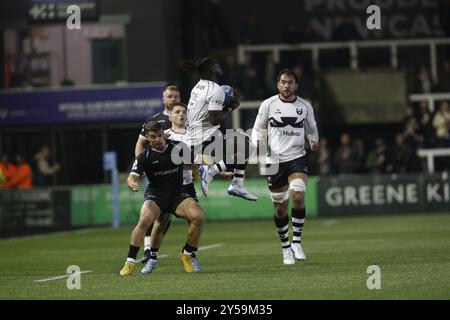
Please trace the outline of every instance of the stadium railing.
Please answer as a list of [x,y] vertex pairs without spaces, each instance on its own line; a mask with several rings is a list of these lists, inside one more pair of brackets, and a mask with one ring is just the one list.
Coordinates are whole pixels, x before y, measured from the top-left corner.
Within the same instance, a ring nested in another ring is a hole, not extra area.
[[435,170],[434,163],[434,157],[450,156],[450,148],[435,148],[433,149],[419,149],[417,152],[418,156],[426,158],[427,162],[427,167],[428,173],[434,173],[434,168]]
[[412,102],[420,102],[426,100],[428,103],[428,107],[431,112],[433,112],[436,110],[435,103],[437,101],[449,100],[450,102],[450,93],[432,93],[430,94],[413,94],[409,95],[409,100]]
[[366,48],[390,48],[390,63],[392,68],[396,69],[399,65],[398,52],[398,47],[424,46],[428,46],[430,54],[430,68],[433,80],[437,81],[438,74],[437,57],[437,45],[450,45],[450,38],[437,38],[433,39],[411,39],[389,40],[377,40],[357,41],[335,42],[305,43],[292,45],[286,44],[243,45],[238,45],[238,62],[242,64],[244,61],[246,52],[272,52],[276,63],[280,63],[280,53],[284,51],[296,51],[305,50],[310,51],[314,71],[320,70],[319,58],[321,51],[333,49],[348,49],[350,53],[350,67],[354,70],[358,69],[359,65],[359,49]]

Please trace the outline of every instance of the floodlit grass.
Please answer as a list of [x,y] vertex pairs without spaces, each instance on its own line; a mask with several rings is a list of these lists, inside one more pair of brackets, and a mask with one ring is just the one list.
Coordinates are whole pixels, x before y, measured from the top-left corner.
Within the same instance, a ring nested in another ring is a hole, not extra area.
[[[310,219],[306,221],[302,242],[308,260],[287,267],[282,264],[281,245],[272,220],[228,222],[206,222],[201,245],[220,244],[224,245],[199,252],[199,259],[204,272],[197,274],[185,274],[178,256],[184,242],[187,228],[185,223],[173,223],[161,248],[160,266],[150,275],[140,275],[141,265],[137,265],[133,274],[128,277],[120,277],[118,273],[126,257],[131,227],[116,229],[98,229],[81,232],[48,235],[0,241],[0,299],[251,299],[450,299],[450,214],[425,214],[393,215]],[[69,265],[77,265],[83,270],[94,271],[81,276],[81,290],[68,290],[65,279],[37,283],[35,280],[64,275]],[[369,276],[366,269],[371,265],[378,265],[381,270],[381,290],[369,290],[365,284]]]

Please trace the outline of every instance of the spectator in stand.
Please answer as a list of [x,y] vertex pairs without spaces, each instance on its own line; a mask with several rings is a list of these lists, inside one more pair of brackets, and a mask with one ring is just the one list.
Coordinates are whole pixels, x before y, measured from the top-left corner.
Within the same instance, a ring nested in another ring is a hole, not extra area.
[[272,95],[276,94],[277,90],[276,84],[274,82],[277,76],[278,71],[278,67],[276,63],[272,52],[271,52],[266,55],[266,60],[264,78],[264,85],[265,91],[264,96]]
[[319,36],[318,35],[313,29],[310,23],[308,22],[306,22],[303,27],[302,32],[302,42],[306,43],[318,41],[319,40]]
[[387,159],[386,150],[387,150],[385,142],[381,139],[377,139],[375,142],[375,148],[369,152],[365,164],[367,172],[373,174],[382,174],[386,172]]
[[410,122],[412,122],[416,123],[416,119],[414,113],[414,108],[410,105],[409,104],[405,107],[404,112],[403,125],[403,129],[405,129]]
[[259,44],[262,42],[261,39],[261,35],[263,34],[260,30],[258,23],[258,21],[255,15],[249,15],[247,19],[244,28],[243,27],[244,31],[242,34],[243,35],[241,41],[244,44]]
[[393,148],[388,157],[388,161],[387,170],[388,173],[395,173],[402,174],[420,171],[420,164],[417,157],[417,154],[406,145],[404,139],[404,133],[398,133],[395,138],[395,144]]
[[13,187],[19,189],[27,189],[31,188],[32,184],[32,171],[30,166],[26,163],[25,159],[22,154],[17,154],[16,157],[16,172],[13,177],[11,182]]
[[449,134],[450,126],[450,112],[449,105],[447,101],[443,101],[439,106],[438,110],[434,116],[432,124],[435,129],[436,133],[437,143],[437,147],[445,148],[446,147],[450,147],[450,132]]
[[298,88],[299,96],[311,102],[315,99],[314,79],[305,73],[303,66],[301,64],[297,64],[292,67],[293,72],[297,75],[298,79]]
[[301,32],[299,28],[295,23],[291,22],[290,22],[287,26],[283,32],[282,39],[283,43],[291,44],[292,45],[300,43],[302,40],[302,36]]
[[224,67],[223,70],[224,75],[223,76],[223,83],[224,83],[231,86],[235,88],[242,89],[242,85],[241,81],[242,75],[242,68],[239,67],[237,63],[236,55],[235,53],[231,53],[226,56]]
[[413,93],[424,94],[426,94],[431,93],[435,91],[434,84],[427,69],[424,67],[420,67],[418,75],[415,77],[413,85]]
[[343,133],[340,137],[341,146],[337,149],[335,159],[335,164],[338,174],[342,175],[343,174],[351,174],[355,173],[357,168],[356,157],[356,152],[351,143],[351,139],[349,133]]
[[441,92],[450,92],[450,61],[444,61],[443,66],[443,68],[439,76],[438,87],[438,91]]
[[424,148],[432,148],[434,145],[435,137],[434,130],[432,124],[432,120],[433,116],[429,109],[427,100],[422,100],[419,105],[418,120],[418,130],[419,134],[421,134],[424,139]]
[[362,173],[364,170],[364,162],[365,156],[364,143],[362,139],[355,139],[352,146],[354,151],[355,172],[356,173]]
[[417,133],[418,127],[418,125],[416,119],[411,120],[405,124],[404,133],[403,131],[404,140],[405,144],[412,149],[415,150],[423,145],[423,137],[419,134]]
[[408,163],[409,151],[404,143],[403,135],[400,133],[395,136],[395,144],[389,155],[389,158],[387,168],[388,173],[407,173]]
[[50,148],[47,146],[42,146],[39,151],[35,154],[34,158],[36,167],[34,174],[34,186],[48,186],[52,185],[52,177],[60,170],[60,166],[58,163],[52,164],[50,162]]
[[251,53],[247,52],[245,55],[245,59],[243,67],[242,90],[242,96],[241,98],[249,100],[261,98],[262,94],[260,91],[261,86],[259,85],[259,81],[260,77],[259,76],[258,69],[253,63],[253,57]]
[[327,175],[331,174],[331,153],[328,144],[328,139],[324,138],[322,138],[319,143],[319,148],[318,152],[312,154],[318,154],[317,162],[319,167],[318,170],[320,175]]
[[7,189],[12,187],[12,179],[15,174],[16,170],[16,168],[14,164],[9,161],[9,158],[7,154],[2,154],[0,157],[0,170],[2,173],[3,179],[3,183],[0,184],[0,188],[3,189]]
[[360,39],[360,36],[356,28],[355,29],[355,24],[353,18],[349,16],[338,16],[336,19],[336,25],[334,29],[333,28],[332,40],[335,41],[347,41],[356,40]]

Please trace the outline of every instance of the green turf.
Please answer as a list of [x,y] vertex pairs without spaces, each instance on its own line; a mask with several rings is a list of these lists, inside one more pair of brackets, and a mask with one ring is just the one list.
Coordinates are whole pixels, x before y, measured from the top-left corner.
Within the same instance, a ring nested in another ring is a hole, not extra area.
[[[173,224],[159,253],[169,255],[160,259],[160,266],[152,275],[140,275],[140,264],[131,276],[122,278],[117,274],[125,259],[131,227],[116,229],[99,229],[81,233],[58,234],[0,241],[0,299],[450,299],[450,214],[414,214],[416,215],[369,216],[328,219],[323,218],[307,220],[304,231],[303,246],[308,259],[291,266],[282,265],[280,244],[272,221],[206,222],[201,245],[224,243],[222,247],[200,252],[199,257],[204,272],[199,274],[185,274],[178,258],[179,251],[185,240],[186,225],[182,223]],[[79,265],[82,269],[95,271],[81,276],[81,290],[67,290],[66,279],[38,283],[34,280],[65,274],[68,265]],[[370,275],[366,273],[368,265],[378,265],[381,269],[381,290],[368,290],[365,283]]]

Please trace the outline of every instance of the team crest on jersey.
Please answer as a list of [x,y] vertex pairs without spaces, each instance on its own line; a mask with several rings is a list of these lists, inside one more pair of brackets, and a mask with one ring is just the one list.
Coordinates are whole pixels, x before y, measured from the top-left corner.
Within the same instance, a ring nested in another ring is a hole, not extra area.
[[303,124],[304,120],[302,120],[299,122],[297,122],[298,118],[296,117],[281,117],[280,120],[282,121],[279,121],[273,117],[270,117],[269,119],[269,123],[271,127],[276,127],[280,128],[281,127],[285,127],[289,125],[295,128],[303,128]]
[[303,109],[296,109],[296,111],[298,115],[302,115],[303,113]]

